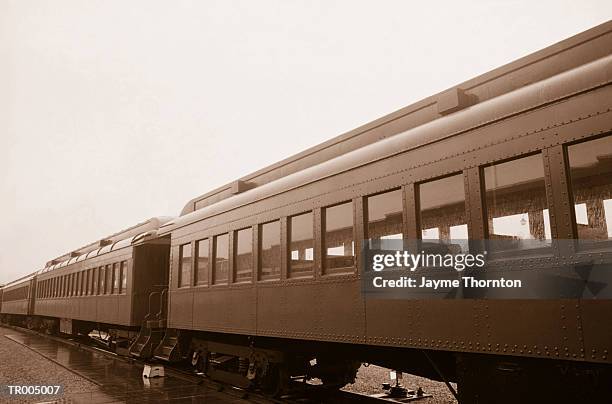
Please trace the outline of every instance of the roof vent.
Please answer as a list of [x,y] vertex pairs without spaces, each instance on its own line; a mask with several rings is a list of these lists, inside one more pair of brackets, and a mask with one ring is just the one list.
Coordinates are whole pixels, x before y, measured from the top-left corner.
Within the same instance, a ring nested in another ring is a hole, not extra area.
[[241,180],[237,180],[232,183],[231,188],[231,193],[235,195],[246,191],[250,189],[251,189],[253,184]]
[[452,113],[462,109],[469,105],[469,97],[462,89],[454,88],[443,93],[438,97],[437,104],[439,114],[444,115]]
[[99,241],[99,247],[103,247],[109,245],[113,243],[113,241],[109,239],[103,239]]

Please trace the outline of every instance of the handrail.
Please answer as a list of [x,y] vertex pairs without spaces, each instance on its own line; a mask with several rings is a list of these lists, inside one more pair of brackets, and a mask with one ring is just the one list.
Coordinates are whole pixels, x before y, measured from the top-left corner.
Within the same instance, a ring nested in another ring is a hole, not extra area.
[[152,314],[152,300],[155,295],[159,295],[161,293],[154,291],[149,294],[148,303],[148,312],[145,316],[144,319],[145,321],[150,319]]
[[167,303],[167,296],[168,288],[164,288],[160,294],[160,304],[159,311],[157,314],[157,319],[161,320],[162,319],[164,314],[164,309],[167,307],[165,303],[164,305],[164,301],[165,299]]

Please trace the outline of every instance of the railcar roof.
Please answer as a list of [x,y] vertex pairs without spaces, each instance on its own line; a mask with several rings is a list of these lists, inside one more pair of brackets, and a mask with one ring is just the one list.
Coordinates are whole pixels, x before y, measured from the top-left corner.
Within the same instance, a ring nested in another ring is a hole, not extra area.
[[447,90],[431,96],[369,123],[299,153],[190,200],[182,210],[181,216],[214,204],[235,195],[321,163],[348,152],[438,119],[453,112],[500,96],[518,89],[526,85],[537,82],[596,60],[609,54],[612,41],[612,20],[600,25],[462,83]]
[[4,290],[6,290],[14,286],[18,286],[19,284],[24,283],[29,281],[37,275],[38,271],[37,271],[30,274],[24,276],[16,280],[10,282],[0,287]]
[[44,268],[39,272],[45,272],[69,265],[73,263],[130,245],[134,241],[151,230],[156,230],[162,225],[173,219],[172,217],[163,217],[154,217],[101,239],[101,240],[91,243],[47,262]]
[[612,54],[532,84],[524,86],[519,89],[471,106],[457,113],[448,115],[344,154],[236,195],[182,216],[160,227],[160,234],[165,234],[173,230],[204,219],[308,184],[400,153],[461,134],[502,119],[512,116],[517,113],[531,110],[549,102],[554,102],[577,93],[610,84],[612,80]]

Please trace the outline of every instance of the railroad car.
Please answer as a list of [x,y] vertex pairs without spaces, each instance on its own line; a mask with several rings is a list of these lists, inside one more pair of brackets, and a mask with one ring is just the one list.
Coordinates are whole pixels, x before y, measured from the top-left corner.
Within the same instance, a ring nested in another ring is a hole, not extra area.
[[28,275],[3,286],[0,295],[2,301],[0,305],[0,316],[3,321],[10,321],[25,326],[32,327],[31,318],[34,312],[35,306],[35,295],[37,286],[36,279],[36,272]]
[[[514,250],[492,261],[509,271],[568,263],[595,255],[610,262],[612,225],[612,86],[612,23],[607,23],[431,97],[342,136],[188,202],[181,216],[160,228],[160,236],[171,236],[168,334],[155,352],[160,359],[190,355],[195,365],[219,377],[245,384],[255,379],[271,391],[281,391],[291,376],[307,374],[338,386],[352,380],[359,363],[366,362],[442,380],[458,382],[462,402],[500,402],[508,398],[597,400],[610,394],[612,337],[612,301],[591,299],[535,300],[469,299],[365,299],[361,279],[372,275],[361,268],[361,241],[371,239],[516,239]],[[551,240],[576,240],[575,248],[557,249]]]
[[[138,333],[147,313],[161,311],[163,295],[162,291],[166,289],[168,272],[169,238],[157,238],[156,230],[170,218],[153,218],[49,261],[42,270],[15,285],[7,285],[3,301],[6,305],[2,313],[25,314],[32,327],[51,333],[61,332],[67,334],[87,334],[94,329],[106,333],[106,341],[110,345],[126,348]],[[6,302],[15,293],[11,290],[19,290],[21,298],[30,297],[30,308],[26,311],[26,301]],[[24,284],[35,280],[36,288],[30,287],[28,296]]]
[[[612,23],[607,23],[461,84],[189,201],[177,219],[154,219],[48,262],[44,269],[2,288],[1,318],[52,332],[89,334],[94,328],[106,334],[105,342],[134,356],[171,362],[189,360],[196,369],[239,386],[258,386],[273,396],[285,391],[295,377],[318,378],[327,386],[339,387],[353,380],[360,364],[365,362],[458,384],[460,402],[605,402],[612,394],[612,299],[393,299],[367,297],[361,286],[372,277],[360,248],[365,240],[399,239],[409,242],[438,241],[451,247],[453,240],[512,240],[512,249],[489,259],[506,271],[522,271],[585,260],[612,263]],[[610,296],[609,283],[589,292]],[[479,252],[478,242],[467,247]]]

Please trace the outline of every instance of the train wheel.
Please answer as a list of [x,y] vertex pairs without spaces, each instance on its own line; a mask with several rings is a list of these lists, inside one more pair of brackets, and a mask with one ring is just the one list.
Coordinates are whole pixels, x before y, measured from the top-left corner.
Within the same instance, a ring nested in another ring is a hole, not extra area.
[[261,378],[260,384],[263,394],[269,397],[278,397],[287,391],[289,378],[286,367],[282,364],[273,363],[269,363],[265,375]]
[[325,369],[320,376],[321,380],[326,388],[335,389],[339,389],[350,383],[354,383],[358,370],[361,365],[361,362],[349,361],[343,361],[329,366],[329,368]]

